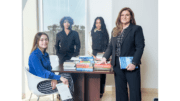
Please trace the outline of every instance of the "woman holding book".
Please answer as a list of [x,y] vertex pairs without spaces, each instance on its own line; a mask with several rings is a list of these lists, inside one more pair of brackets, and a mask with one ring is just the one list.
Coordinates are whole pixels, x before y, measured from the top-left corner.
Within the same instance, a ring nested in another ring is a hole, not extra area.
[[64,61],[69,60],[74,56],[75,57],[79,55],[80,47],[81,47],[80,44],[79,36],[77,32],[73,30],[72,31],[73,20],[71,17],[63,17],[60,21],[60,25],[62,29],[62,31],[58,33],[57,32],[56,38],[56,42],[55,46],[56,50],[56,53],[59,58],[59,62],[61,65]]
[[[107,48],[109,41],[109,37],[106,27],[104,20],[102,17],[97,17],[94,22],[91,32],[89,34],[88,53],[91,55],[93,55],[93,56],[96,60],[96,57],[97,55],[101,57],[102,57]],[[100,89],[100,95],[101,93],[100,97],[102,97],[104,92],[106,78],[106,74],[101,74]]]
[[[52,70],[52,69],[49,57],[49,55],[46,51],[48,46],[49,38],[47,34],[42,32],[40,32],[35,35],[33,45],[30,56],[29,57],[29,63],[28,61],[29,67],[29,72],[35,75],[40,77],[45,78],[51,79],[52,80],[48,80],[40,82],[37,86],[38,90],[42,93],[46,94],[50,94],[58,91],[56,87],[56,84],[61,83],[61,82],[69,86],[70,91],[73,97],[74,88],[73,81],[71,75],[66,73],[60,73],[60,75],[57,75],[50,71]],[[73,99],[68,99],[70,100],[64,100],[67,101],[73,101]]]
[[[144,40],[145,41],[142,29],[142,27],[138,25],[136,25],[136,22],[134,18],[134,14],[132,10],[130,8],[126,7],[119,12],[116,22],[116,26],[113,30],[112,33],[111,40],[101,62],[99,63],[106,63],[106,61],[112,54],[112,59],[111,64],[113,67],[115,77],[116,95],[116,101],[128,101],[128,97],[127,84],[128,83],[130,90],[130,101],[141,101],[141,89],[140,70],[141,58],[144,50],[145,44]],[[121,65],[119,65],[125,61],[121,61],[120,57],[127,57],[125,58],[133,57],[132,62],[125,67],[125,69],[122,69]]]

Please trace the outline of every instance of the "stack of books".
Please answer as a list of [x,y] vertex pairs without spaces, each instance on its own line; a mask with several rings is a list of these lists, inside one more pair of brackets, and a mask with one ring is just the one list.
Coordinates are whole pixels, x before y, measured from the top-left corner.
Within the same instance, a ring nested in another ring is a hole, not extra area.
[[76,71],[76,69],[75,62],[72,60],[66,60],[63,65],[64,69],[64,71]]
[[95,61],[101,61],[102,59],[102,57],[99,57],[97,56]]
[[101,64],[95,63],[94,66],[94,70],[97,71],[110,71],[111,69],[111,64],[109,63],[105,64]]
[[83,71],[92,72],[93,70],[93,68],[94,58],[92,57],[80,56],[79,59],[80,59],[79,63],[76,64],[76,70],[79,71]]
[[98,64],[98,61],[99,63],[102,59],[102,56],[97,56],[95,62],[94,67],[94,71],[110,71],[111,69],[111,65],[109,60],[107,63],[108,64]]

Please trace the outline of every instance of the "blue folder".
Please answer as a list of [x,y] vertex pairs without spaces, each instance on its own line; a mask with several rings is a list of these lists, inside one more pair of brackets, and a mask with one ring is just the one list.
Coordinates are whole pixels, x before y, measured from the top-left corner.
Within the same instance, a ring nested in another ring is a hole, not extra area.
[[[127,66],[131,63],[132,63],[133,57],[119,57],[120,67],[120,69],[126,69]],[[135,67],[138,68],[138,66]]]

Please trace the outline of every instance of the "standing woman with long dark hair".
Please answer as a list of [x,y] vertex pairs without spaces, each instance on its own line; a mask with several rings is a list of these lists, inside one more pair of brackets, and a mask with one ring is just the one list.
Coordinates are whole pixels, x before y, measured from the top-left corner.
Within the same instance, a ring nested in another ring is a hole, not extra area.
[[60,25],[62,29],[62,31],[58,33],[57,32],[56,38],[56,42],[55,46],[56,50],[56,53],[59,58],[59,62],[61,65],[64,61],[69,60],[74,56],[75,57],[79,55],[81,45],[80,47],[79,33],[73,30],[72,31],[72,26],[74,23],[72,18],[70,17],[63,17],[60,21]]
[[[116,101],[128,101],[128,97],[127,84],[128,83],[130,91],[130,101],[141,101],[141,84],[140,69],[141,59],[144,49],[145,45],[143,31],[142,32],[142,27],[137,25],[136,24],[134,17],[134,13],[133,12],[130,8],[126,7],[119,12],[116,22],[116,27],[113,29],[112,34],[111,40],[105,53],[101,62],[99,63],[106,63],[106,61],[112,54],[112,59],[111,64],[113,67],[115,77],[116,95]],[[125,68],[127,69],[121,69],[120,62],[119,58],[121,57],[133,57],[132,62]],[[134,68],[137,66],[138,66],[138,68]]]
[[[102,57],[107,48],[109,41],[109,37],[106,27],[104,20],[102,17],[97,17],[94,22],[91,32],[90,34],[89,32],[89,45],[88,45],[89,47],[88,52],[89,54],[94,56],[96,59],[97,54],[98,55]],[[102,97],[104,92],[106,78],[106,74],[101,74],[100,89],[100,97]]]

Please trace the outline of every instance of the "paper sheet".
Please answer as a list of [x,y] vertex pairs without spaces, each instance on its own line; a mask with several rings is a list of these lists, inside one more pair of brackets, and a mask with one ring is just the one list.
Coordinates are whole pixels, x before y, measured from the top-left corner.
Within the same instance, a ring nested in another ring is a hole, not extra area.
[[72,99],[72,96],[68,87],[68,86],[62,83],[60,83],[56,85],[57,88],[62,100]]

